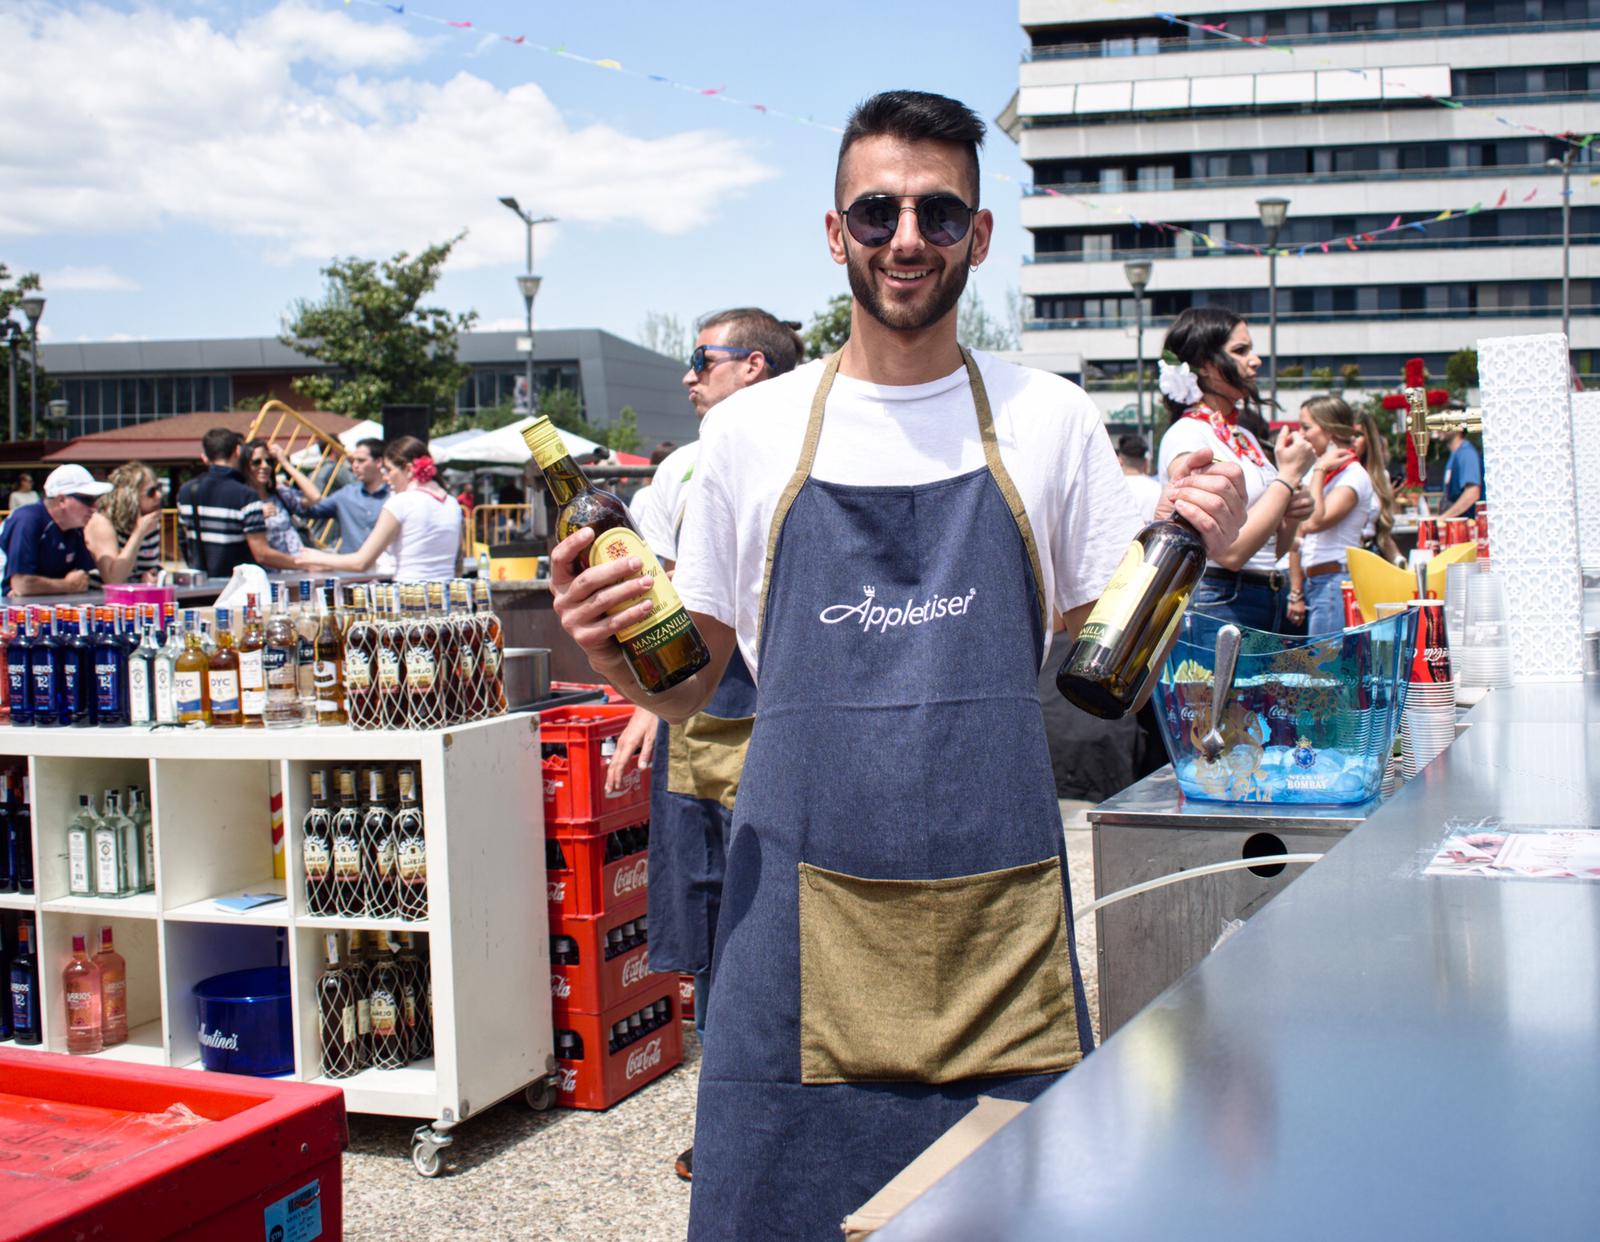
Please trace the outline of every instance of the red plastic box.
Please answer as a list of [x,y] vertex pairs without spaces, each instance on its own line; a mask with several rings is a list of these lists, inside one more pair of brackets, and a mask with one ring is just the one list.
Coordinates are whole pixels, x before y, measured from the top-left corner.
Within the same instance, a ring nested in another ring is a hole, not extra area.
[[620,736],[633,712],[632,705],[593,704],[549,709],[540,716],[540,738],[547,755],[543,760],[545,821],[549,825],[581,826],[590,831],[638,822],[647,817],[650,794],[650,771],[633,766],[626,774],[624,788],[611,796],[604,791],[606,760],[601,748],[606,740]]
[[[556,826],[547,836],[547,895],[551,918],[576,916],[597,917],[612,913],[639,900],[648,892],[648,850],[641,850],[606,863],[607,839],[620,829],[596,832],[570,832]],[[555,861],[552,845],[561,851],[560,866]]]
[[690,973],[679,973],[679,994],[680,1010],[683,1020],[690,1021],[694,1020],[696,1015],[695,1007],[696,1003],[695,975]]
[[[557,1040],[564,1029],[574,1032],[583,1043],[583,1058],[558,1061],[560,1106],[603,1111],[680,1064],[683,1051],[681,1023],[679,1017],[676,980],[669,975],[658,975],[656,984],[603,1014],[568,1013],[564,1025],[557,1021]],[[669,1003],[669,1021],[636,1041],[612,1053],[609,1049],[609,1035],[614,1023],[663,998]]]
[[622,704],[629,703],[627,697],[608,683],[577,683],[561,681],[551,681],[550,686],[552,694],[560,694],[581,691],[599,691],[604,694],[607,702],[613,704]]
[[[0,1052],[0,1165],[5,1171],[0,1240],[114,1238],[121,1242],[279,1237],[336,1240],[342,1237],[341,1153],[348,1140],[343,1095],[339,1088],[69,1057],[61,1054]],[[208,1121],[192,1127],[174,1127],[150,1118],[180,1104]]]
[[607,933],[647,914],[644,894],[602,917],[551,917],[550,925],[552,947],[557,936],[567,937],[577,946],[577,964],[551,964],[552,1005],[557,1027],[563,1025],[563,1016],[570,1012],[599,1014],[643,993],[658,981],[649,968],[648,942],[638,944],[607,960],[605,953]]

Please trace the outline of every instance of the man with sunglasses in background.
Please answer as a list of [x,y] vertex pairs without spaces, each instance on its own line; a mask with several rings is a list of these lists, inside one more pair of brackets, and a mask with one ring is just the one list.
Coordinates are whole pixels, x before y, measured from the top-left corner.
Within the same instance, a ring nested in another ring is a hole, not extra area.
[[[576,533],[553,552],[555,608],[596,669],[636,702],[676,721],[702,709],[736,648],[759,684],[758,710],[734,815],[713,971],[711,1040],[701,1065],[690,1235],[692,1239],[836,1238],[842,1221],[987,1094],[1030,1100],[1089,1051],[1092,1039],[1074,951],[1063,833],[1036,687],[1056,611],[1076,634],[1141,526],[1095,405],[1070,381],[963,351],[956,338],[957,305],[969,272],[987,257],[993,218],[977,208],[982,120],[960,102],[899,90],[863,102],[845,128],[826,228],[831,257],[846,268],[853,297],[851,336],[839,354],[728,398],[706,421],[696,495],[680,538],[676,588],[712,653],[708,667],[660,695],[641,691],[612,635],[649,614],[637,561],[570,574],[593,535]],[[1179,512],[1217,552],[1228,546],[1245,517],[1242,473],[1206,455],[1170,484],[1157,513]]]
[[[710,994],[710,973],[733,806],[754,713],[754,684],[746,668],[735,652],[713,698],[700,715],[670,728],[642,706],[636,710],[607,768],[607,793],[620,790],[636,753],[640,769],[652,768],[649,884],[650,968],[695,975],[695,1024],[703,1042]],[[738,307],[702,318],[688,368],[681,380],[698,419],[734,392],[793,370],[802,348],[794,330],[764,310]],[[696,482],[699,442],[676,448],[661,462],[650,487],[636,498],[632,514],[642,536],[668,572],[678,559],[677,542]],[[692,1180],[693,1147],[676,1156],[675,1171],[683,1180]]]
[[13,511],[0,530],[0,550],[4,556],[2,593],[23,596],[78,593],[89,589],[88,572],[93,563],[84,541],[83,528],[94,513],[98,499],[113,489],[109,483],[95,481],[85,467],[64,464],[53,471],[45,481],[43,502]]

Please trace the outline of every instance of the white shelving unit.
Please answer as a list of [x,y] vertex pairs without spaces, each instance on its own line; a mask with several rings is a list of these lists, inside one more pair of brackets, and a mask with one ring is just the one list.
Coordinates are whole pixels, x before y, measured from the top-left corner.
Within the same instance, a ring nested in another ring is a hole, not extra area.
[[[548,952],[538,717],[517,715],[440,730],[397,732],[308,727],[286,730],[0,729],[0,755],[27,756],[31,780],[36,894],[0,894],[0,908],[32,913],[38,936],[44,1051],[65,1052],[65,1014],[60,982],[74,932],[92,933],[108,922],[127,965],[130,1039],[101,1058],[200,1069],[194,983],[221,972],[287,962],[291,977],[296,1079],[341,1087],[350,1111],[428,1119],[413,1141],[417,1170],[431,1176],[456,1124],[519,1090],[541,1107],[555,1066],[548,987]],[[425,921],[310,917],[304,902],[300,826],[308,806],[310,769],[367,762],[409,762],[419,768],[427,840],[429,916]],[[321,1076],[316,990],[325,929],[422,931],[428,934],[434,1025],[434,1057],[397,1070],[368,1070],[345,1080]],[[150,788],[156,862],[156,891],[120,899],[68,896],[65,831],[80,794],[133,784]],[[287,879],[273,879],[270,797],[273,786],[282,790]],[[287,900],[240,912],[219,907],[216,898],[245,893],[283,893]]]

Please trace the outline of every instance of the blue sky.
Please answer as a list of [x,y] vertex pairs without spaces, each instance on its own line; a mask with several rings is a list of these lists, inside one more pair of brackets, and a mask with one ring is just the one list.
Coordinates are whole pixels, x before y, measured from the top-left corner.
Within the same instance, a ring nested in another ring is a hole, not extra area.
[[[934,90],[965,100],[990,122],[1014,92],[1024,39],[1014,2],[831,5],[590,3],[557,7],[490,0],[430,0],[399,15],[369,0],[281,0],[277,3],[51,4],[0,2],[0,46],[9,48],[0,102],[0,263],[45,276],[47,340],[272,335],[293,300],[320,292],[319,267],[338,254],[383,257],[470,229],[434,300],[498,328],[519,325],[524,227],[495,200],[504,193],[563,223],[538,230],[536,268],[545,279],[535,310],[540,327],[598,326],[633,340],[648,311],[690,318],[725,305],[755,303],[806,321],[846,284],[823,246],[837,136],[829,131],[492,38],[512,34],[837,126],[860,97],[894,86]],[[987,173],[1027,179],[1013,142],[991,128],[982,195],[996,215],[995,246],[974,282],[991,312],[1001,314],[1026,249],[1014,186]],[[423,20],[419,14],[473,23],[460,30]]]

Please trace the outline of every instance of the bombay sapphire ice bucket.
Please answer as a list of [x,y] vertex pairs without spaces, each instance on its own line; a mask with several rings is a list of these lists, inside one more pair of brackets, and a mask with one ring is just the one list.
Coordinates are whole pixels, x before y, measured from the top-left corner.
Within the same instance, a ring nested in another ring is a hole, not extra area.
[[1153,699],[1163,737],[1184,795],[1212,801],[1335,804],[1359,803],[1378,795],[1400,721],[1415,630],[1416,608],[1399,614],[1344,631],[1306,638],[1286,636],[1238,626],[1242,639],[1232,684],[1223,686],[1220,724],[1224,748],[1214,760],[1208,758],[1200,741],[1211,726],[1218,632],[1227,622],[1193,610],[1182,618],[1179,640],[1163,669]]

